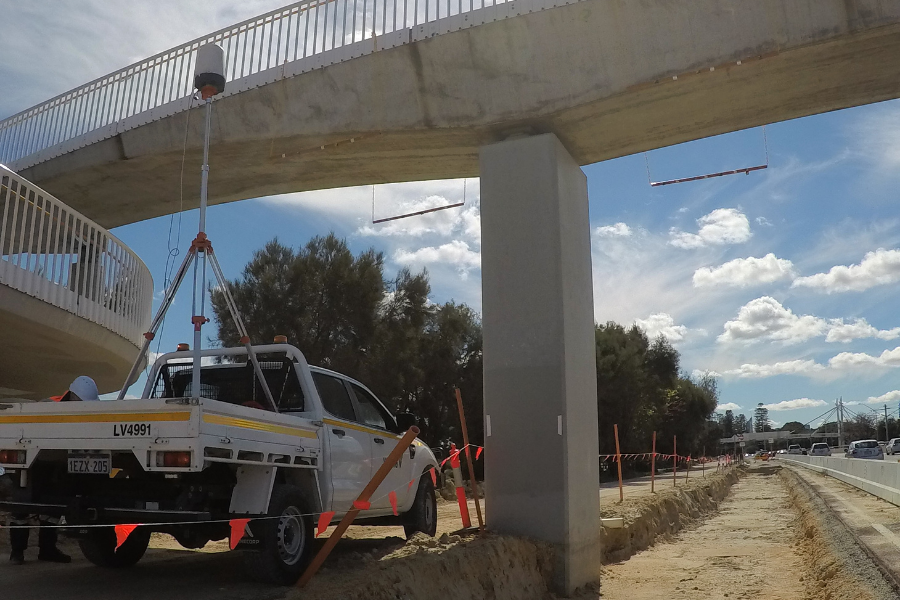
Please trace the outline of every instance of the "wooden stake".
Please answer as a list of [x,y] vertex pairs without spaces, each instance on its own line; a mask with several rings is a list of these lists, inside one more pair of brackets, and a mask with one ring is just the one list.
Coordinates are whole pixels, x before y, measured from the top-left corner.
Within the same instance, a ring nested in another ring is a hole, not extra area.
[[651,466],[651,493],[655,493],[655,470],[656,448],[656,433],[654,430],[652,437],[652,443]]
[[618,468],[618,480],[620,496],[620,503],[623,502],[623,488],[622,473],[621,456],[619,442],[618,431],[617,424],[614,424],[614,433],[616,449],[616,456]]
[[673,436],[673,486],[677,485],[677,436]]
[[484,523],[481,510],[474,470],[473,462],[471,456],[467,427],[460,390],[456,387],[455,392],[462,429],[464,446],[470,480],[470,485],[475,503],[480,534],[484,536]]
[[367,505],[370,498],[387,476],[419,433],[419,428],[411,427],[397,443],[396,445],[346,514],[305,571],[297,584],[298,587],[304,587],[320,568],[343,534],[357,516],[361,509],[356,505]]

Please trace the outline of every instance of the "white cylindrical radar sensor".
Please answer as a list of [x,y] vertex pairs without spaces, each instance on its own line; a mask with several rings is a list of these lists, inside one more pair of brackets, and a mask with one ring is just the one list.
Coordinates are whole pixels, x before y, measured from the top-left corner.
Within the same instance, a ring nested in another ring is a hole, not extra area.
[[223,92],[225,88],[225,77],[224,50],[216,44],[208,44],[200,47],[197,52],[194,83],[194,87],[201,92],[201,96],[205,99]]

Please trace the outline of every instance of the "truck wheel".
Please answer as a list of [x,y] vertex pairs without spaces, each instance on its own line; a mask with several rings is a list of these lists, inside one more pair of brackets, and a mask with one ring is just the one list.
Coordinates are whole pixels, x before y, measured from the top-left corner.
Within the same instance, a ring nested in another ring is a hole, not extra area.
[[257,551],[244,551],[245,565],[250,576],[259,581],[279,585],[293,585],[299,578],[311,559],[313,542],[313,521],[309,507],[304,495],[299,487],[288,485],[276,485],[273,490],[267,515],[272,518],[251,523],[251,530],[260,541]]
[[109,568],[124,568],[131,567],[139,561],[146,551],[150,540],[151,532],[143,528],[138,528],[132,532],[124,543],[116,550],[116,537],[113,527],[92,528],[86,537],[79,539],[79,545],[83,555],[88,561],[97,566]]
[[437,513],[437,507],[434,486],[427,472],[420,478],[413,506],[404,516],[404,529],[407,539],[411,538],[415,533],[420,532],[432,537],[436,535]]

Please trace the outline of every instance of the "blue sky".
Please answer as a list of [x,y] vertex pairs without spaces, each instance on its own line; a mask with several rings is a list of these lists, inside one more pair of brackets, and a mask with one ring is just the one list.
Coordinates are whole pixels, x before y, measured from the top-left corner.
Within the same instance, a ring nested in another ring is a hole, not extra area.
[[[596,319],[641,324],[653,334],[666,334],[682,354],[682,367],[688,373],[710,371],[718,373],[722,404],[749,415],[759,401],[768,405],[773,422],[813,420],[841,396],[857,411],[900,403],[900,319],[894,309],[900,285],[900,221],[896,208],[900,169],[900,102],[888,102],[767,126],[768,170],[750,174],[655,188],[647,180],[662,180],[761,164],[767,161],[763,130],[755,129],[586,166],[589,187]],[[1,118],[134,61],[220,27],[282,5],[272,1],[134,1],[112,15],[108,3],[97,0],[24,3],[0,0],[0,10],[16,28],[5,28],[0,40]],[[210,208],[208,230],[227,276],[235,278],[254,251],[273,237],[296,247],[329,230],[345,237],[356,252],[372,246],[385,253],[389,277],[402,265],[430,270],[434,302],[456,299],[480,310],[478,179],[465,182],[465,207],[382,225],[372,225],[372,187],[332,190],[250,200]],[[375,187],[376,218],[464,199],[462,179]],[[152,271],[159,297],[163,286],[170,216],[118,228],[113,232],[138,253]],[[182,291],[159,339],[163,351],[190,339],[190,291]],[[197,212],[181,214],[181,239],[173,244],[183,249],[197,230]],[[186,174],[187,185],[198,185],[198,174]],[[216,164],[209,175],[214,186]]]

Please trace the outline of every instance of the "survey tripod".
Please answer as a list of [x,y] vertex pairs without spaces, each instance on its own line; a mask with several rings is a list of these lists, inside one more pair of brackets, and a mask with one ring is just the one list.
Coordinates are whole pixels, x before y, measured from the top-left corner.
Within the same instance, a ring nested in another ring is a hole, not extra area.
[[[189,270],[193,265],[193,277],[192,322],[194,330],[191,393],[191,401],[199,401],[201,389],[201,328],[209,320],[205,315],[206,287],[206,271],[208,263],[216,279],[226,304],[240,337],[240,342],[245,348],[270,408],[277,413],[277,406],[267,383],[228,285],[205,231],[208,189],[210,131],[212,99],[216,92],[214,88],[205,87],[200,89],[201,98],[205,101],[205,126],[199,215],[199,230],[174,278],[167,289],[163,300],[146,333],[139,353],[117,398],[124,399],[128,389],[135,382],[149,348],[164,320],[165,316]],[[201,275],[198,281],[198,265]]]

